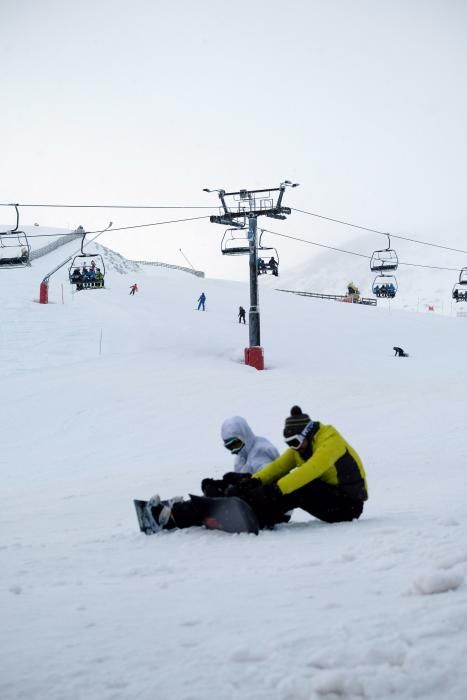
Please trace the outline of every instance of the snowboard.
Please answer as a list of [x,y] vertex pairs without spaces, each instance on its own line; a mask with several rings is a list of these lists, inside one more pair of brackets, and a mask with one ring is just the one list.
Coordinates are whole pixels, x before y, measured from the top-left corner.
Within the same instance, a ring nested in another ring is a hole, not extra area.
[[[202,515],[202,522],[206,528],[231,533],[253,533],[257,535],[259,531],[259,524],[255,513],[247,503],[238,497],[211,497],[190,495],[190,499],[197,507]],[[134,500],[140,531],[148,535],[153,534],[152,526],[147,514],[146,507],[147,501],[139,500]]]
[[213,497],[199,496],[190,494],[190,498],[199,508],[203,515],[203,524],[209,529],[216,529],[231,533],[251,533],[258,534],[259,526],[256,515],[250,506],[243,499],[236,497]]

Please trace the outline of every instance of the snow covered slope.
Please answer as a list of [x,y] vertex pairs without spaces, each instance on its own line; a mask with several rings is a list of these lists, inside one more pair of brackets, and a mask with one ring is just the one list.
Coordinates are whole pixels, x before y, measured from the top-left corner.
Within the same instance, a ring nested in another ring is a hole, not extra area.
[[[34,304],[42,277],[77,246],[71,244],[24,269],[0,271],[2,310],[0,329],[1,432],[0,607],[1,700],[35,699],[152,700],[156,697],[180,700],[308,700],[416,698],[462,700],[466,697],[467,553],[465,399],[467,384],[465,357],[467,319],[332,303],[262,289],[260,301],[266,371],[258,372],[241,364],[249,330],[236,322],[238,305],[248,306],[248,288],[245,284],[205,279],[158,268],[140,269],[104,250],[108,289],[70,294],[66,268],[50,281],[50,305]],[[295,402],[317,419],[335,425],[363,457],[371,495],[359,522],[327,526],[296,510],[292,522],[255,537],[192,529],[145,537],[138,532],[132,501],[159,492],[163,497],[198,492],[201,477],[219,475],[231,468],[231,458],[220,441],[220,422],[229,415],[243,414],[257,433],[269,437],[281,450],[283,421]],[[207,296],[207,312],[197,312],[195,301],[203,290]],[[400,345],[411,354],[407,359],[393,358],[392,345]],[[141,290],[131,298],[128,286],[135,281]]]

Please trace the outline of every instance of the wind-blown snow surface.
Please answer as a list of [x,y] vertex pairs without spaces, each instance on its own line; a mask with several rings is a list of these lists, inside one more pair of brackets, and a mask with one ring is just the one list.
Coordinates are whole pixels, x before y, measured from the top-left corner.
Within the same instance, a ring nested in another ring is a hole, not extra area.
[[[107,289],[71,295],[64,270],[51,280],[49,306],[34,303],[42,276],[73,250],[76,243],[36,261],[31,269],[1,271],[1,533],[0,605],[1,699],[172,700],[337,700],[412,698],[460,700],[467,698],[467,551],[465,401],[467,387],[465,358],[467,319],[318,301],[265,289],[261,291],[262,334],[267,370],[261,373],[240,363],[249,331],[235,321],[238,305],[249,306],[247,285],[199,279],[183,273],[148,268],[141,271],[108,261]],[[258,535],[233,535],[196,528],[146,537],[139,533],[131,499],[161,493],[165,497],[199,491],[200,478],[229,471],[233,463],[220,442],[220,422],[229,415],[243,414],[258,434],[267,436],[281,449],[282,422],[295,402],[318,420],[334,424],[361,455],[367,469],[370,497],[360,521],[328,526],[296,510],[292,522]],[[207,312],[195,312],[195,302],[202,290],[207,294]],[[393,358],[392,345],[400,345],[410,353],[409,359]],[[136,281],[141,292],[130,298],[129,285]]]

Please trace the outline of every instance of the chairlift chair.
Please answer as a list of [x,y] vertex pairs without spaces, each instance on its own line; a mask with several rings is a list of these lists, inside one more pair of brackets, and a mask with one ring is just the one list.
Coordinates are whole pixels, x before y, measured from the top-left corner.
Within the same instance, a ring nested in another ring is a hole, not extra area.
[[248,236],[247,238],[248,229],[230,228],[225,230],[221,243],[221,251],[223,255],[240,255],[249,254],[250,250]]
[[[272,274],[278,277],[279,263],[279,258],[276,248],[263,247],[258,249],[257,261],[258,267],[258,275],[265,274]],[[259,251],[273,251],[265,255]]]
[[467,302],[467,283],[463,282],[459,282],[454,285],[452,292],[452,297],[456,302]]
[[29,257],[30,259],[30,245],[26,233],[23,231],[19,230],[19,216],[18,205],[14,204],[17,219],[15,227],[8,231],[0,232],[0,269],[7,269],[30,266]]
[[[81,243],[81,253],[74,256],[69,269],[69,280],[71,284],[76,286],[77,291],[88,289],[100,289],[104,288],[105,274],[105,268],[103,256],[99,253],[84,253],[83,246],[86,234],[84,231]],[[93,268],[101,273],[102,277],[98,279],[86,275],[82,270],[89,270]]]
[[372,289],[373,293],[379,298],[394,298],[396,294],[398,287],[397,281],[394,275],[381,274],[376,276],[373,282]]
[[373,252],[370,262],[370,269],[374,272],[378,272],[395,271],[398,267],[398,257],[396,251],[391,248],[391,243],[389,234],[385,234],[388,236],[388,247],[383,250],[377,250]]
[[374,272],[395,271],[398,267],[398,259],[396,251],[391,249],[387,249],[383,250],[374,251],[370,261],[370,269]]
[[258,266],[258,275],[265,274],[272,274],[278,277],[279,263],[279,256],[276,248],[272,246],[262,244],[262,238],[264,231],[261,231],[258,242],[257,258]]
[[467,267],[465,267],[461,269],[459,275],[459,285],[467,285]]

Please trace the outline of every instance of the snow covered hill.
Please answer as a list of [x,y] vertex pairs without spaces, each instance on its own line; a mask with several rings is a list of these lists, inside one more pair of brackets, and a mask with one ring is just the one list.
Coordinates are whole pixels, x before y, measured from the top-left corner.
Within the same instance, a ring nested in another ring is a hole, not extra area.
[[[467,378],[465,359],[467,319],[440,315],[333,303],[261,289],[261,324],[267,369],[263,373],[242,365],[243,348],[248,345],[248,329],[236,323],[238,305],[249,306],[246,284],[205,279],[162,268],[140,268],[101,247],[107,269],[106,289],[71,294],[66,267],[50,280],[50,305],[36,304],[41,278],[77,247],[76,241],[22,269],[0,271],[1,316],[0,339],[2,507],[0,517],[0,606],[1,700],[37,699],[152,700],[156,697],[183,700],[345,700],[411,698],[462,700],[466,697],[467,551],[465,401]],[[220,439],[220,424],[228,415],[243,414],[257,434],[268,436],[282,451],[283,420],[296,402],[316,419],[336,426],[363,457],[371,495],[360,521],[329,526],[295,510],[292,522],[256,536],[232,535],[195,528],[145,537],[138,532],[132,501],[158,492],[165,497],[198,492],[201,477],[221,475],[233,465]],[[410,353],[409,359],[393,358],[392,345],[400,345]],[[205,291],[208,311],[196,312],[196,300]],[[131,298],[128,287],[136,281],[141,291]]]

